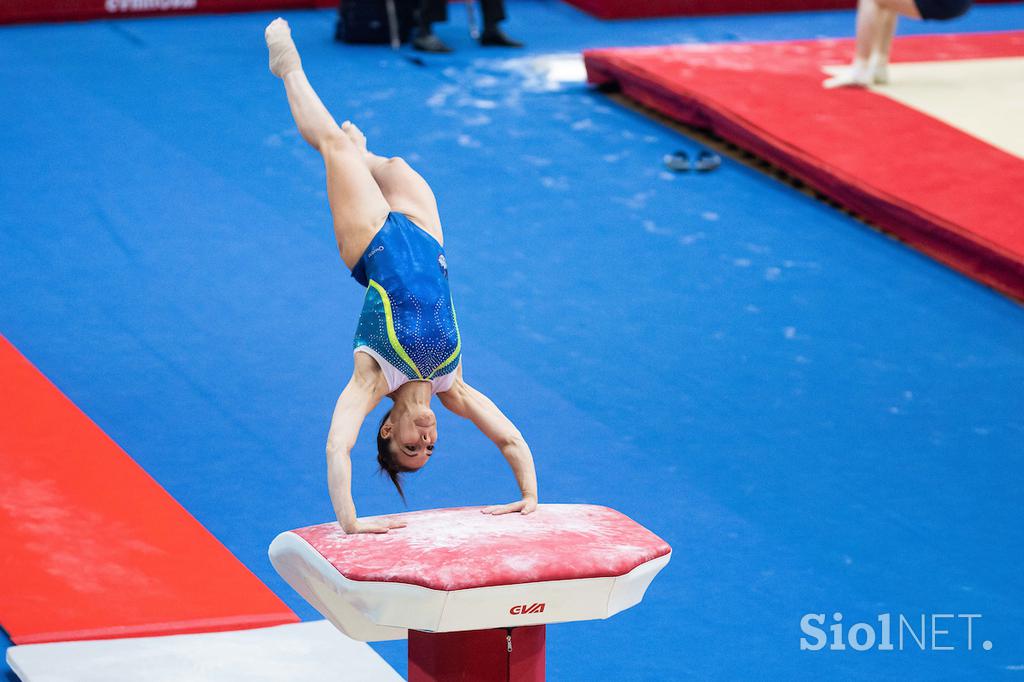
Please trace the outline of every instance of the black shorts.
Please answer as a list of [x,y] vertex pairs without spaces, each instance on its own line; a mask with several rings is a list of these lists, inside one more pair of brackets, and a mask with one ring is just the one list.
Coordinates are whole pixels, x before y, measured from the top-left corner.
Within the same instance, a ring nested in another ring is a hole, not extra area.
[[960,16],[966,13],[971,5],[971,0],[914,0],[916,6],[923,19],[930,20],[949,20]]

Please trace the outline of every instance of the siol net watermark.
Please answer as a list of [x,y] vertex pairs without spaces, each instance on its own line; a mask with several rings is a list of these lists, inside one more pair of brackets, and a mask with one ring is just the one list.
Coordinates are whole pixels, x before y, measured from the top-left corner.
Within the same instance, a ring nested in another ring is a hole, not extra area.
[[[908,615],[886,613],[878,614],[873,622],[857,622],[847,625],[844,621],[842,612],[834,612],[827,624],[826,613],[805,613],[800,620],[801,635],[799,644],[802,651],[897,651],[911,650],[932,651],[974,650],[977,624],[983,615],[942,613]],[[979,644],[984,651],[992,650],[993,643],[986,638]]]

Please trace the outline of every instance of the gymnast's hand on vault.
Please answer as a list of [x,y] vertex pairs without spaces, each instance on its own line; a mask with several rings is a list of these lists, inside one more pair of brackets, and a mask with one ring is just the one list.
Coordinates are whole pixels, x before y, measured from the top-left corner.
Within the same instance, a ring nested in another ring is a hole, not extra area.
[[496,515],[518,512],[525,515],[535,511],[537,507],[537,500],[533,497],[526,497],[519,501],[503,505],[489,506],[481,510],[482,513]]
[[343,526],[346,534],[369,533],[386,533],[392,529],[405,528],[407,523],[387,518],[381,518],[370,521],[366,521],[358,519],[347,527]]

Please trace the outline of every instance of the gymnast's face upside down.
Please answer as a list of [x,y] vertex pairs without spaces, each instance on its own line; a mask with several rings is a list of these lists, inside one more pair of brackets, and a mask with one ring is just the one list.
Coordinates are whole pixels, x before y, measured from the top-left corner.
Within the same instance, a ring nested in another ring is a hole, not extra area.
[[397,405],[385,415],[380,427],[379,440],[386,441],[379,450],[379,455],[390,461],[394,467],[402,471],[414,471],[426,464],[433,451],[437,438],[437,423],[435,415],[429,406],[420,404]]

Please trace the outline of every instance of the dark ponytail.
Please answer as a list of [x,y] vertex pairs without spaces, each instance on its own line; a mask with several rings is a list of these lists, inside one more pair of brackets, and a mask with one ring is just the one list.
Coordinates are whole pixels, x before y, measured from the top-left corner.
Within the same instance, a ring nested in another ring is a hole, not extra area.
[[413,472],[417,469],[406,467],[399,463],[391,447],[392,439],[381,436],[381,429],[393,411],[389,409],[384,415],[378,427],[377,436],[377,459],[380,472],[386,473],[396,488],[404,503],[406,502],[400,479],[400,473]]

